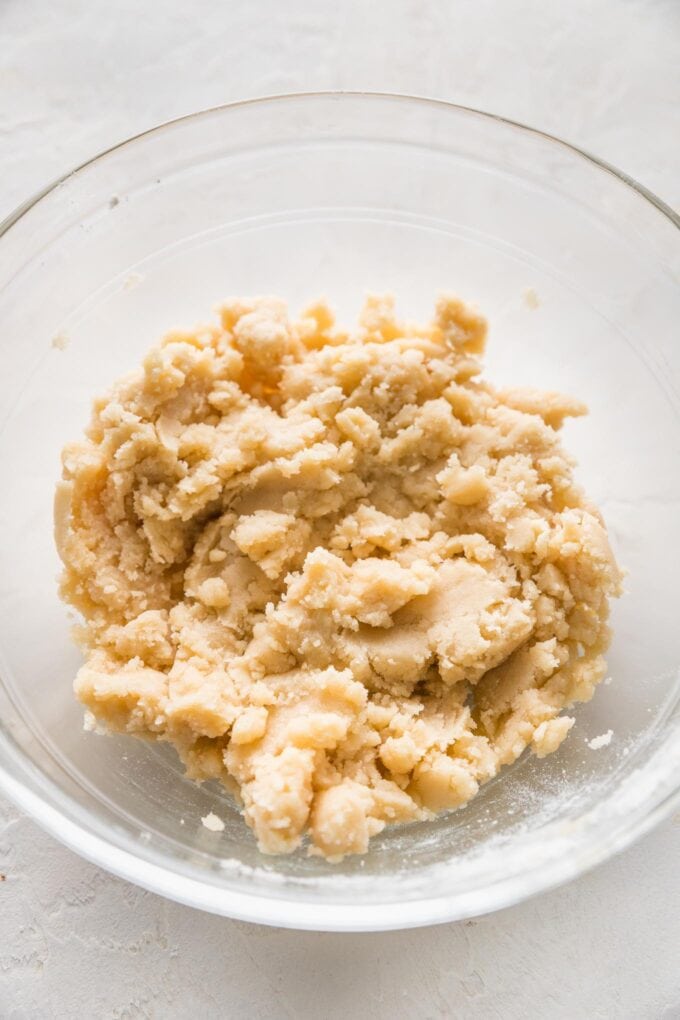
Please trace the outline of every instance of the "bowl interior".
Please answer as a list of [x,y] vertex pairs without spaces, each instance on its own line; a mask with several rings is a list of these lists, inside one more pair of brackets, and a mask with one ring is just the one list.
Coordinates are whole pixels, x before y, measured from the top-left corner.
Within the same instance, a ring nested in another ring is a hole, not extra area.
[[[564,878],[627,838],[625,832],[676,788],[669,762],[677,754],[679,633],[677,622],[680,360],[673,332],[680,317],[678,233],[664,213],[616,176],[558,142],[492,118],[439,104],[380,97],[320,96],[291,98],[225,108],[172,124],[110,152],[52,189],[0,238],[0,318],[4,384],[0,396],[0,523],[0,714],[4,731],[0,763],[41,799],[118,850],[205,885],[216,909],[228,911],[230,889],[284,904],[307,902],[324,911],[343,904],[364,913],[400,903],[406,925],[411,902],[446,898],[448,917],[494,904],[483,894],[514,877],[519,895],[533,889],[542,866]],[[486,373],[493,382],[561,389],[587,401],[591,416],[566,426],[563,440],[579,461],[578,478],[605,515],[618,559],[629,571],[626,596],[615,605],[608,679],[590,704],[576,708],[577,723],[560,751],[541,762],[528,755],[486,787],[468,807],[432,822],[386,831],[365,857],[332,866],[301,852],[289,858],[262,858],[231,799],[216,785],[189,782],[169,747],[86,732],[70,687],[80,659],[68,632],[73,621],[55,593],[59,564],[52,540],[52,498],[62,444],[82,433],[92,397],[134,366],[165,330],[211,320],[214,304],[232,294],[274,293],[286,297],[293,308],[324,294],[345,323],[353,322],[366,289],[394,291],[405,317],[426,318],[439,291],[452,290],[477,304],[491,320]],[[199,819],[212,810],[227,823],[223,834],[207,831]],[[611,728],[611,744],[594,751],[586,742]]]

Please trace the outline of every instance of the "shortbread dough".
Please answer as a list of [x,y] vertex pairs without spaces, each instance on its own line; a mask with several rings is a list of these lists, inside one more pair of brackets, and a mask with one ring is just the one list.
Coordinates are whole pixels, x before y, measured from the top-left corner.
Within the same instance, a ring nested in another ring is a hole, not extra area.
[[582,403],[552,392],[495,388],[479,376],[487,326],[483,318],[453,296],[440,298],[433,322],[425,327],[399,322],[390,297],[370,296],[353,333],[341,331],[325,303],[314,304],[293,322],[278,299],[231,300],[222,307],[220,325],[168,335],[136,371],[96,402],[85,440],[66,446],[56,504],[56,540],[65,567],[60,592],[84,617],[80,635],[86,659],[74,683],[91,725],[171,742],[195,780],[220,779],[237,796],[262,852],[287,854],[309,837],[309,849],[332,860],[367,851],[369,839],[388,824],[420,819],[466,804],[486,781],[530,747],[540,758],[558,748],[574,721],[561,710],[590,696],[605,672],[608,597],[620,594],[620,578],[600,515],[572,479],[573,464],[557,436],[564,417],[584,414]]

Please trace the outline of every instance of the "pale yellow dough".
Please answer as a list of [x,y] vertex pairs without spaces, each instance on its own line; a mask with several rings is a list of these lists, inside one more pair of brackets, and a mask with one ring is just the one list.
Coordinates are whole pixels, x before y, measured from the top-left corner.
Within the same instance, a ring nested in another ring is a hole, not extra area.
[[600,515],[572,480],[572,463],[556,434],[566,416],[584,414],[583,404],[555,393],[495,389],[479,377],[487,324],[456,298],[441,298],[433,323],[421,328],[398,321],[390,297],[370,297],[354,333],[339,331],[326,304],[317,304],[291,322],[284,303],[273,298],[231,301],[222,308],[220,326],[168,335],[137,371],[96,402],[85,440],[66,447],[56,507],[57,544],[65,566],[61,592],[85,619],[81,637],[86,659],[75,680],[76,694],[105,728],[172,742],[194,779],[220,778],[238,797],[263,852],[292,852],[308,833],[311,850],[332,859],[366,851],[370,837],[389,825],[461,806],[528,746],[540,757],[557,749],[574,720],[559,713],[572,702],[588,700],[605,673],[608,597],[620,594],[620,578]]

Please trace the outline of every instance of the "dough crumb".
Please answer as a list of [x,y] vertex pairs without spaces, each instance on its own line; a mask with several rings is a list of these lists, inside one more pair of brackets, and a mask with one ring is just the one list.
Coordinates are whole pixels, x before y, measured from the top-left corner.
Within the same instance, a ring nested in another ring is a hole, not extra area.
[[[565,420],[586,413],[583,403],[556,392],[495,388],[481,373],[487,328],[484,316],[452,295],[441,296],[429,323],[403,324],[389,295],[370,296],[354,330],[340,328],[324,302],[313,303],[296,319],[279,298],[232,298],[221,306],[217,322],[192,331],[174,330],[95,405],[83,438],[64,447],[55,505],[55,539],[64,566],[60,594],[83,618],[77,636],[85,657],[74,682],[88,728],[169,742],[194,781],[217,780],[236,797],[263,853],[291,853],[304,844],[332,862],[366,851],[382,829],[463,807],[489,779],[528,750],[540,757],[556,751],[573,725],[568,706],[589,700],[606,673],[609,600],[621,594],[621,579],[601,516],[576,482],[559,433]],[[211,812],[201,824],[222,832],[224,823]]]
[[51,348],[61,351],[65,351],[68,347],[70,343],[70,338],[68,334],[64,332],[59,332],[51,339]]
[[523,299],[527,308],[534,310],[540,306],[540,301],[536,290],[532,287],[526,287],[523,291]]
[[611,743],[613,736],[613,732],[610,728],[608,731],[590,740],[586,741],[589,748],[593,750],[597,750],[607,746]]
[[222,832],[225,828],[225,824],[218,816],[211,812],[207,815],[201,818],[202,825],[211,832]]
[[123,282],[123,289],[127,291],[135,288],[144,281],[144,275],[137,272],[132,272],[126,276]]

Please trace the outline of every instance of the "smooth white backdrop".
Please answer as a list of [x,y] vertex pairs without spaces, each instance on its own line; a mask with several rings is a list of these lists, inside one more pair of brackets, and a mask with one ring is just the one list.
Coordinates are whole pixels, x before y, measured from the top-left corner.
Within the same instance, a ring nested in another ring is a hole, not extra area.
[[[129,0],[0,0],[0,217],[51,179],[111,144],[169,118],[228,101],[277,92],[337,88],[408,92],[452,100],[517,119],[572,141],[620,167],[675,207],[680,206],[680,3],[676,0],[291,0],[169,0],[154,6]],[[499,914],[459,924],[403,933],[353,936],[287,933],[212,917],[162,900],[108,876],[62,848],[9,805],[0,802],[0,1019],[5,1020],[68,1018],[260,1018],[528,1020],[676,1020],[680,1014],[680,815],[673,818],[628,852],[569,886]]]

